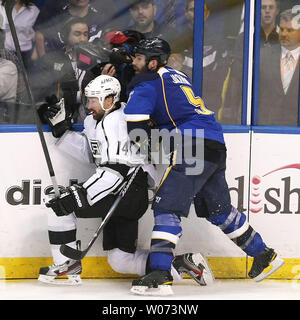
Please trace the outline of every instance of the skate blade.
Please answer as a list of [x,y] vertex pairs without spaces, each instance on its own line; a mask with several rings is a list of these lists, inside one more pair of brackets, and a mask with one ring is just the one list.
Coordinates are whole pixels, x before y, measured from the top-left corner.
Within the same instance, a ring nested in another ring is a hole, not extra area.
[[172,295],[174,294],[172,289],[170,285],[161,285],[157,287],[159,288],[150,288],[146,286],[133,286],[130,291],[132,293],[137,295],[150,296],[165,296]]
[[259,282],[265,279],[275,272],[276,271],[283,266],[284,262],[283,260],[277,257],[272,261],[271,261],[269,266],[262,271],[259,275],[252,279],[256,282]]
[[215,281],[215,278],[211,269],[208,262],[205,257],[201,256],[203,255],[199,253],[195,254],[193,254],[192,257],[193,260],[196,265],[202,264],[205,268],[203,271],[203,273],[200,279],[200,281],[195,280],[202,286],[212,285]]
[[56,278],[52,276],[43,275],[39,275],[38,281],[42,282],[43,283],[54,285],[70,285],[68,286],[81,285],[82,283],[82,281],[80,275],[67,275],[67,278],[69,279],[62,279]]

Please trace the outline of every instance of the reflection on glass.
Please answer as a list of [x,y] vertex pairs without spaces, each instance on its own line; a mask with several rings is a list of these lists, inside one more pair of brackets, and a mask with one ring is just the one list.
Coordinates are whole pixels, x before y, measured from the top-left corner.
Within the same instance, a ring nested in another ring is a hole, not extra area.
[[[244,27],[244,1],[229,1],[226,6],[219,3],[215,9],[215,13],[212,10],[212,18],[215,14],[215,22],[219,20],[223,23],[221,28],[219,24],[219,32],[215,32],[211,33],[210,37],[214,42],[217,49],[218,56],[217,65],[217,72],[214,70],[208,70],[207,76],[204,72],[204,78],[211,79],[208,83],[208,88],[209,98],[214,100],[217,113],[217,120],[223,124],[241,124],[242,105],[243,67]],[[208,28],[205,28],[205,38],[207,31]],[[213,92],[214,88],[215,83],[215,92]]]
[[[5,1],[3,0],[0,6],[0,123],[14,123],[17,119],[17,112],[27,112],[29,107],[28,104],[29,99],[25,87],[24,76],[23,76],[20,62],[17,57],[16,52],[6,14],[4,7]],[[39,11],[37,7],[34,4],[26,5],[24,0],[19,0],[13,8],[13,17],[16,28],[17,35],[20,40],[20,49],[26,66],[29,70],[30,64],[30,60],[28,57],[32,51],[32,41],[34,34],[32,27]],[[23,18],[26,16],[27,19],[25,23]]]
[[[236,120],[237,109],[233,114],[230,105],[230,93],[228,89],[229,62],[233,59],[235,41],[240,46],[240,40],[238,36],[241,26],[241,18],[243,5],[244,1],[225,2],[206,0],[204,7],[204,36],[203,59],[203,79],[202,96],[208,108],[216,113],[216,119],[222,123],[240,123],[240,117]],[[194,15],[194,0],[187,0],[182,15],[185,19],[185,23],[182,32],[176,35],[172,42],[172,54],[169,60],[169,65],[177,69],[182,71],[192,78],[193,68],[193,37]],[[238,47],[238,53],[236,59],[235,68],[233,75],[239,84],[241,82],[242,74],[242,63],[239,65],[240,52]],[[225,97],[228,103],[225,110]],[[239,94],[236,90],[234,97]],[[240,108],[237,102],[236,109]],[[240,88],[240,97],[241,95],[241,86]]]
[[270,46],[279,42],[279,27],[276,23],[277,15],[278,17],[280,5],[279,0],[262,0],[261,5],[261,47],[264,46]]
[[[17,33],[21,33],[19,38],[22,54],[22,59],[25,65],[33,95],[37,104],[44,102],[46,97],[54,94],[60,98],[65,98],[67,111],[72,114],[74,122],[81,122],[86,114],[81,105],[81,85],[86,71],[78,68],[72,46],[77,43],[100,37],[104,30],[112,25],[111,23],[120,23],[121,19],[115,14],[119,11],[111,0],[98,1],[94,0],[74,1],[67,0],[55,1],[46,1],[35,19],[29,18],[29,13],[34,11],[36,13],[38,9],[27,1],[18,0],[13,11],[14,20],[17,25],[18,14],[28,13],[27,18],[19,20],[23,28],[18,28]],[[24,84],[24,80],[18,59],[14,51],[9,51],[12,41],[6,41],[5,47],[1,46],[1,57],[7,57],[15,64],[18,73],[16,103],[2,101],[1,106],[4,112],[0,112],[0,123],[34,123],[34,114]],[[32,48],[25,53],[23,49],[24,43],[24,30],[33,26]],[[77,20],[77,26],[71,25],[71,20]],[[0,6],[0,12],[5,15],[4,7]],[[25,10],[20,10],[20,5],[24,6]]]
[[298,107],[299,85],[299,65],[300,43],[300,34],[299,13],[296,8],[284,10],[280,15],[279,24],[279,44],[266,47],[261,47],[260,58],[260,75],[258,120],[258,124],[263,125],[273,125],[294,126],[298,126]]
[[[76,1],[62,0],[60,1],[46,1],[39,13],[33,27],[35,32],[29,64],[27,54],[24,61],[35,100],[39,105],[48,96],[55,94],[59,98],[65,98],[68,111],[75,122],[81,123],[86,115],[86,109],[82,97],[86,85],[99,74],[107,74],[115,76],[121,81],[122,87],[121,99],[125,102],[127,85],[135,74],[130,62],[130,51],[136,42],[145,37],[159,36],[169,42],[173,51],[168,64],[176,69],[184,72],[192,79],[193,50],[194,0],[153,0],[129,1],[94,0]],[[243,34],[244,0],[230,0],[224,1],[206,0],[204,16],[203,81],[202,95],[207,107],[216,113],[216,119],[223,124],[241,124],[244,32]],[[279,8],[277,0],[262,0],[261,57],[259,115],[258,124],[297,125],[299,80],[299,28],[291,25],[300,10],[294,7],[294,12],[281,18],[279,28]],[[1,18],[5,13],[0,6],[0,63],[2,77],[11,85],[0,92],[0,123],[34,123],[34,114],[26,90],[20,62],[14,51],[5,47],[5,26],[1,22]],[[75,27],[70,21],[79,13],[83,13],[82,18]],[[292,53],[292,64],[284,63],[287,51]],[[285,68],[289,68],[290,78],[281,74]],[[107,50],[116,49],[113,55],[109,55]],[[84,58],[78,63],[79,54]],[[91,45],[84,47],[88,39]],[[80,43],[80,48],[75,46]]]

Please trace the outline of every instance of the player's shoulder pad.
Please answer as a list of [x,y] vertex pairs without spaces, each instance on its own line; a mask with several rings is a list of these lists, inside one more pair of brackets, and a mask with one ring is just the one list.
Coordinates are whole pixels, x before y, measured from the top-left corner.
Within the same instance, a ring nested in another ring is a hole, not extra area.
[[96,121],[93,117],[92,112],[91,112],[85,117],[84,122],[84,127],[86,128],[93,125],[94,126],[96,122]]
[[108,126],[112,128],[118,128],[121,122],[125,122],[124,107],[122,106],[119,108],[114,110],[107,115],[103,120],[107,127]]
[[155,80],[161,77],[159,75],[157,72],[158,71],[151,71],[149,72],[144,72],[133,77],[133,78],[128,85],[128,89],[127,87],[128,92],[129,92],[135,88],[138,85],[143,82],[146,82]]

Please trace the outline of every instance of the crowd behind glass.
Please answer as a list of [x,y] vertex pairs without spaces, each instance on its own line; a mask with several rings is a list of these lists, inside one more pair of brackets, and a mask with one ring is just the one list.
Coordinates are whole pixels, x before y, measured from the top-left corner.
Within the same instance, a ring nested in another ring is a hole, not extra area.
[[[194,0],[113,0],[55,0],[18,0],[12,12],[20,44],[22,58],[37,105],[53,95],[65,98],[71,106],[75,122],[81,123],[85,116],[83,89],[91,79],[100,74],[107,74],[116,76],[122,84],[122,97],[126,102],[126,85],[135,74],[130,66],[130,54],[135,42],[143,38],[158,36],[168,41],[173,49],[168,64],[193,78],[193,46]],[[261,21],[259,75],[258,125],[273,125],[298,126],[299,89],[300,9],[295,0],[261,0]],[[221,124],[241,124],[242,105],[244,28],[245,4],[243,0],[206,0],[204,10],[203,81],[202,96],[208,108],[215,112],[216,118]],[[14,44],[4,8],[5,0],[0,1],[0,65],[0,123],[34,123],[34,116],[24,77]],[[80,63],[87,63],[87,59],[78,60],[87,52],[92,54],[87,57],[94,65],[81,67]],[[72,29],[75,22],[79,28]]]

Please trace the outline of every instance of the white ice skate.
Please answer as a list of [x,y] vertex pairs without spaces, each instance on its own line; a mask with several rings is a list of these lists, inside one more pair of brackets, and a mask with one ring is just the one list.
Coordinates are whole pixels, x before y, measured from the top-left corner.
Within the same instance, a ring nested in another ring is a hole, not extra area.
[[[58,265],[54,264],[50,266],[40,268],[38,280],[43,283],[59,285],[79,285],[82,283],[80,275],[82,271],[81,261],[71,260],[67,260],[64,264]],[[67,276],[67,279],[57,279],[61,276]]]
[[186,274],[196,281],[199,285],[204,286],[214,284],[215,280],[213,273],[206,258],[200,253],[188,253],[176,256],[174,259],[172,264],[179,274]]

